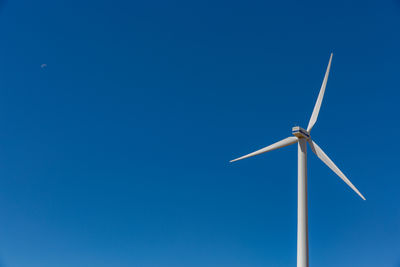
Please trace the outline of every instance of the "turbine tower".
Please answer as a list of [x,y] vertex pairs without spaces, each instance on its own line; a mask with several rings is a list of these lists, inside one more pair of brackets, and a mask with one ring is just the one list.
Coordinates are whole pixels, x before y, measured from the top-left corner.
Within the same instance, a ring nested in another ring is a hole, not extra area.
[[298,211],[297,234],[297,267],[309,267],[308,248],[308,220],[307,197],[307,143],[309,144],[312,151],[321,160],[334,172],[352,189],[365,201],[365,198],[325,153],[310,137],[310,132],[317,120],[324,94],[329,74],[333,54],[331,54],[327,68],[320,91],[307,128],[306,130],[298,126],[292,128],[292,132],[293,136],[286,138],[271,145],[246,155],[230,161],[232,162],[255,156],[267,152],[297,143],[298,143]]

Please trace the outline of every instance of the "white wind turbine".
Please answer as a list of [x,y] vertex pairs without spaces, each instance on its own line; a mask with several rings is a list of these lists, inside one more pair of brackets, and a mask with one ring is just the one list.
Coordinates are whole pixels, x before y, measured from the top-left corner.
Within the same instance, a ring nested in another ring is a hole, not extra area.
[[286,138],[271,145],[246,155],[230,161],[232,162],[258,155],[267,152],[293,144],[298,143],[298,213],[297,236],[297,267],[309,267],[308,250],[308,221],[307,198],[307,147],[306,143],[308,142],[313,152],[334,172],[352,189],[365,201],[365,198],[324,152],[310,137],[310,132],[317,120],[324,94],[328,78],[333,54],[331,54],[327,68],[321,88],[306,131],[298,126],[292,128],[292,132],[294,136]]

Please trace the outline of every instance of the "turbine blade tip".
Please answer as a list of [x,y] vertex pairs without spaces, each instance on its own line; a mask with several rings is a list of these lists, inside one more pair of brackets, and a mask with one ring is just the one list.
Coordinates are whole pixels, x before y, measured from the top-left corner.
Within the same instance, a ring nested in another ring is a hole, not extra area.
[[362,195],[364,194],[361,194],[357,189],[356,192],[365,202],[366,198]]
[[366,199],[357,189],[356,193],[365,201]]

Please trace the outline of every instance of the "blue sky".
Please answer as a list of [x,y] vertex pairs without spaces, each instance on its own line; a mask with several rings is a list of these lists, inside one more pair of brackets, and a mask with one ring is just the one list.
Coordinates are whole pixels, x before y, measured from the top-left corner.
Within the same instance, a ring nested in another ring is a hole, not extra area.
[[315,140],[368,199],[363,201],[313,155],[309,152],[309,206],[310,266],[338,267],[361,266],[400,267],[400,234],[399,123],[400,1],[178,1],[49,1],[1,0],[0,8],[0,266],[11,267],[38,266],[42,267],[87,266],[189,267],[208,266],[229,267],[296,266],[297,155],[296,145],[233,164],[229,160],[289,136],[293,125],[307,126],[330,54],[334,52],[330,78],[318,121],[312,133]]

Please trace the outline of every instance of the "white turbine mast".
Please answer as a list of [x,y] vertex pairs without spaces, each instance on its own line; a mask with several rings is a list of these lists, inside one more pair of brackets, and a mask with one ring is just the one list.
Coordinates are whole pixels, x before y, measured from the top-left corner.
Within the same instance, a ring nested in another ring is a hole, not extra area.
[[307,196],[307,141],[316,156],[320,159],[348,185],[354,191],[364,200],[366,199],[335,164],[315,142],[311,139],[310,134],[311,130],[316,123],[321,106],[330,70],[333,53],[331,54],[327,68],[319,94],[308,125],[307,130],[306,130],[298,126],[292,128],[292,134],[295,136],[288,137],[271,145],[251,153],[230,161],[232,162],[255,156],[267,152],[297,143],[298,143],[298,221],[297,228],[297,267],[309,267],[308,248],[308,219]]

